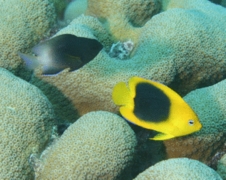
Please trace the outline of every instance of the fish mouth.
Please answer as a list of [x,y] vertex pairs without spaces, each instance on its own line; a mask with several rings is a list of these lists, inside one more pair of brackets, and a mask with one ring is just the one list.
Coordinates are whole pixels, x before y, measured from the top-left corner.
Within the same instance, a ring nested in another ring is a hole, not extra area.
[[26,54],[19,52],[18,53],[19,57],[25,62],[26,66],[29,70],[33,70],[37,67],[38,67],[39,64],[38,61],[37,57],[32,55]]

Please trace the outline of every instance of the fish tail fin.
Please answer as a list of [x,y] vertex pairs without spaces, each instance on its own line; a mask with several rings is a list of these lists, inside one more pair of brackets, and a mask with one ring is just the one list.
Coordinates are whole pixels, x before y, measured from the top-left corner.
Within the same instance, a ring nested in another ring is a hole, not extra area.
[[39,66],[39,64],[37,58],[34,56],[30,55],[19,52],[18,51],[18,56],[19,54],[20,58],[22,58],[25,63],[27,68],[31,70],[33,70]]
[[112,98],[115,104],[120,106],[124,106],[130,103],[131,103],[132,100],[130,96],[130,91],[126,84],[123,82],[119,82],[121,83],[116,84],[114,88],[113,87]]

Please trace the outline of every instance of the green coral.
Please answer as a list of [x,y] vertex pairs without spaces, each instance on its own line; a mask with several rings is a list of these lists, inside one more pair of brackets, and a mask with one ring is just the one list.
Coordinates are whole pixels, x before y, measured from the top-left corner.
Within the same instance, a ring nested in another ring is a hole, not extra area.
[[0,66],[24,78],[29,78],[30,73],[26,71],[23,66],[24,64],[23,62],[17,54],[19,51],[24,52],[29,52],[31,47],[32,47],[39,42],[41,38],[48,34],[48,32],[53,25],[56,21],[56,16],[55,9],[54,5],[47,0],[25,0],[21,1],[15,0],[0,0],[0,10],[1,14],[0,19],[1,24],[0,29],[0,50],[1,54],[0,59]]
[[[226,75],[226,65],[225,61],[226,57],[225,51],[226,31],[226,25],[223,20],[226,19],[226,12],[224,8],[202,0],[195,1],[186,8],[182,9],[178,8],[168,10],[155,15],[142,26],[138,28],[128,24],[128,19],[121,19],[122,23],[117,26],[115,30],[109,30],[109,27],[115,27],[111,14],[108,22],[100,21],[95,17],[87,16],[80,16],[72,21],[70,25],[58,32],[57,35],[69,33],[85,37],[97,39],[104,45],[104,49],[90,62],[78,70],[71,72],[65,71],[55,76],[47,77],[37,73],[30,82],[38,86],[47,96],[54,105],[59,116],[63,114],[66,119],[73,121],[76,115],[80,116],[90,111],[101,110],[116,112],[117,110],[111,99],[112,89],[116,83],[123,81],[127,82],[131,76],[137,76],[158,81],[167,85],[183,95],[197,88],[213,84],[223,79]],[[129,58],[123,61],[119,59],[110,57],[108,53],[112,44],[118,41],[130,40],[134,42],[134,48]],[[60,110],[64,108],[63,100],[58,101],[55,93],[54,88],[58,89],[78,112],[67,114]],[[123,4],[128,1],[118,1],[111,4],[118,7],[121,2]],[[109,3],[104,4],[110,6],[110,1],[106,1]],[[126,24],[131,28],[128,31]],[[133,6],[132,1],[129,5]],[[120,12],[124,8],[120,8]],[[106,19],[109,17],[107,13]],[[53,88],[49,88],[50,84]],[[208,12],[205,8],[208,7]]]
[[218,162],[217,167],[217,171],[223,179],[224,180],[226,180],[226,153],[225,155],[221,157],[221,158]]
[[67,23],[71,22],[72,20],[85,13],[87,8],[87,0],[78,0],[70,2],[66,9],[64,13],[64,21]]
[[[211,9],[212,3],[209,3],[209,0],[198,0],[199,1],[193,0],[179,0],[181,1],[175,0],[162,0],[162,11],[168,10],[174,8],[192,9],[198,9],[203,11],[206,12],[210,13],[211,11],[208,12],[209,8]],[[225,0],[210,0],[212,2],[218,4],[222,4],[220,5],[224,6],[226,5]],[[202,6],[206,6],[206,9],[203,9]],[[200,9],[199,7],[200,5]]]
[[134,133],[127,123],[123,119],[116,115],[108,112],[100,111],[87,113],[79,119],[67,129],[61,137],[51,146],[47,150],[41,158],[41,169],[36,174],[36,180],[43,179],[52,179],[56,180],[65,179],[74,179],[78,180],[91,179],[95,180],[116,179],[120,176],[122,176],[122,172],[128,167],[132,161],[136,144],[136,138]]
[[55,11],[58,17],[62,18],[63,16],[63,14],[67,5],[68,5],[68,2],[65,0],[49,0],[49,2],[53,3],[55,7]]
[[0,179],[18,179],[22,180],[29,179],[33,179],[34,175],[31,167],[28,162],[29,156],[33,153],[40,153],[44,149],[46,144],[50,138],[55,116],[51,105],[47,98],[44,95],[38,88],[15,76],[7,70],[0,68],[0,92],[1,96],[0,107],[0,150],[1,154],[0,159]]
[[225,88],[226,90],[226,80],[223,80],[223,81],[208,87],[195,90],[191,92],[187,95],[184,98],[195,111],[197,113],[201,123],[203,124],[201,131],[197,132],[196,135],[206,134],[204,135],[222,133],[225,131],[226,127],[226,106],[225,101],[226,93]]
[[197,159],[203,162],[211,165],[211,160],[215,153],[220,150],[224,148],[224,146],[226,135],[225,131],[226,127],[226,106],[225,101],[226,93],[225,88],[226,90],[226,79],[214,85],[204,88],[198,89],[191,92],[184,97],[185,101],[192,107],[197,114],[203,127],[200,131],[189,136],[170,140],[164,142],[166,146],[166,150],[169,158],[176,157],[187,157]]
[[202,163],[198,161],[186,158],[174,158],[176,159],[171,159],[163,161],[161,161],[153,166],[152,166],[143,172],[138,175],[134,180],[148,180],[152,179],[157,180],[211,180],[222,180],[222,178],[214,170]]
[[96,17],[101,21],[102,21],[106,28],[118,39],[123,40],[124,37],[130,35],[135,34],[131,31],[135,31],[135,27],[141,27],[156,14],[160,12],[161,4],[160,5],[160,0],[121,0],[117,1],[109,0],[99,0],[98,2],[94,0],[87,0],[88,8],[86,13],[87,15],[91,15]]

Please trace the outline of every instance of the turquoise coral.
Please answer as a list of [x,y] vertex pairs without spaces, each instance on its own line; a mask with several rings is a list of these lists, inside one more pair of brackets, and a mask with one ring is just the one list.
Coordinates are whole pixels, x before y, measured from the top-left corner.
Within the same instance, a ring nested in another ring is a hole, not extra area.
[[153,166],[152,166],[143,172],[138,175],[134,180],[151,180],[149,179],[158,180],[211,180],[222,180],[222,179],[219,175],[219,174],[209,167],[202,163],[198,161],[186,158],[173,158],[175,159],[164,160],[166,161],[161,161]]
[[0,68],[0,92],[1,96],[0,109],[0,150],[1,154],[0,159],[0,179],[18,179],[22,180],[27,179],[33,179],[34,175],[31,167],[28,162],[29,156],[33,153],[41,153],[45,147],[46,144],[50,139],[55,117],[52,106],[48,100],[38,88],[15,76],[7,70]]
[[[58,32],[57,35],[69,33],[85,37],[98,39],[105,46],[105,51],[101,51],[92,61],[76,71],[72,72],[65,71],[54,77],[46,77],[38,73],[32,78],[30,82],[38,86],[47,96],[57,109],[55,109],[59,116],[62,114],[71,121],[76,117],[95,110],[105,110],[113,112],[118,111],[111,99],[111,94],[113,86],[120,81],[126,81],[132,76],[139,76],[147,79],[151,79],[166,84],[176,91],[183,95],[197,88],[213,84],[223,79],[226,75],[225,51],[226,31],[226,24],[223,22],[226,17],[226,9],[204,0],[188,1],[192,4],[186,3],[187,7],[180,8],[174,8],[164,11],[153,16],[142,27],[136,27],[129,25],[128,18],[122,19],[123,23],[119,23],[115,30],[109,30],[107,24],[99,18],[83,15],[73,20],[70,25]],[[134,48],[129,58],[125,61],[115,58],[111,58],[108,53],[113,43],[131,39],[134,43]],[[58,101],[56,96],[51,97],[54,93],[49,85],[57,88],[74,107],[78,112],[69,114],[62,112],[63,106],[62,101]],[[111,24],[114,19],[110,18],[108,22]],[[123,5],[126,1],[118,1]],[[127,27],[127,24],[130,28],[124,32]],[[110,1],[104,5],[110,5]],[[111,15],[107,14],[106,19]],[[120,31],[116,31],[119,27]],[[208,7],[208,12],[205,8]],[[180,7],[179,5],[174,7]]]
[[51,2],[47,0],[25,0],[21,1],[15,0],[0,0],[0,10],[1,14],[0,19],[1,24],[0,29],[0,49],[1,53],[0,60],[0,66],[7,69],[17,75],[23,78],[29,79],[31,73],[27,71],[23,68],[23,62],[18,55],[18,51],[25,52],[29,52],[29,49],[41,40],[44,36],[48,35],[51,28],[56,22],[56,15],[55,8],[53,2],[56,3],[62,0],[51,0]]
[[[2,118],[0,124],[1,139],[0,146],[1,153],[0,164],[0,179],[34,179],[34,173],[28,163],[29,155],[34,162],[36,179],[65,179],[73,176],[77,179],[130,179],[151,165],[165,158],[179,157],[187,157],[199,160],[182,159],[162,161],[151,167],[151,176],[149,170],[139,175],[136,179],[154,176],[158,172],[157,177],[168,176],[162,167],[165,163],[170,168],[174,168],[171,175],[177,177],[181,173],[187,177],[204,178],[221,179],[217,173],[201,163],[211,165],[211,158],[224,148],[225,138],[225,94],[226,81],[214,84],[226,78],[226,30],[226,9],[207,0],[116,0],[87,0],[88,8],[84,15],[77,16],[67,27],[60,30],[55,36],[68,33],[84,37],[96,39],[104,45],[104,49],[89,63],[75,71],[71,72],[67,69],[55,76],[43,76],[39,68],[32,74],[24,70],[22,61],[17,54],[18,50],[26,54],[42,38],[49,35],[49,31],[56,21],[57,13],[62,13],[66,1],[58,0],[25,0],[21,1],[11,0],[0,0],[1,23],[0,32],[0,66],[27,80],[35,86],[24,81],[4,69],[0,68],[0,93],[3,98],[0,104],[0,114]],[[162,144],[156,144],[151,141],[145,142],[146,135],[137,133],[137,138],[123,119],[111,112],[119,112],[111,98],[112,89],[118,82],[123,81],[127,82],[131,76],[137,76],[161,82],[169,86],[182,95],[186,95],[185,99],[196,111],[204,127],[199,133],[189,136],[166,141]],[[130,40],[134,43],[134,47],[126,60],[122,61],[118,58],[110,57],[109,53],[112,45],[118,42],[126,42]],[[63,122],[75,122],[52,145],[46,148],[55,118]],[[218,171],[224,179],[224,157],[218,163]],[[32,154],[39,156],[44,148],[41,157],[37,159]],[[174,171],[178,164],[180,172]],[[136,138],[141,141],[136,148],[137,143]],[[210,86],[201,90],[196,88]],[[200,174],[196,169],[206,172]],[[98,111],[105,110],[110,112]]]
[[76,18],[82,14],[84,14],[87,8],[87,0],[78,0],[74,1],[71,1],[69,5],[67,7],[64,13],[64,20],[66,23],[70,23],[72,20]]
[[41,159],[40,170],[36,172],[36,180],[49,179],[53,180],[68,179],[85,180],[83,179],[104,180],[109,179],[113,180],[123,176],[123,171],[130,166],[132,161],[136,144],[136,138],[134,133],[127,123],[119,116],[108,112],[100,111],[87,113],[79,119],[67,129],[61,137],[51,146],[46,151]]
[[219,151],[225,148],[224,143],[225,145],[225,140],[226,136],[225,132],[226,126],[226,106],[225,101],[226,93],[225,88],[226,90],[226,79],[214,85],[204,88],[198,89],[187,94],[184,98],[187,103],[192,107],[197,114],[203,127],[200,131],[191,135],[187,137],[171,140],[164,142],[166,146],[166,151],[169,158],[176,157],[187,157],[199,160],[207,164],[211,165],[211,161],[214,155]]
[[217,171],[223,179],[224,180],[226,180],[226,154],[223,156],[222,157],[218,162],[217,167]]

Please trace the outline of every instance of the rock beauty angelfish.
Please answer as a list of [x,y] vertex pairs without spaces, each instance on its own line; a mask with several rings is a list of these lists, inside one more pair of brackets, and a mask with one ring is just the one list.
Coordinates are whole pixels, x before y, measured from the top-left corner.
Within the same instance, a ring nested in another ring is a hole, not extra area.
[[116,105],[120,106],[120,112],[123,117],[132,123],[147,129],[155,130],[160,133],[149,139],[154,140],[165,140],[170,139],[176,137],[187,135],[200,130],[202,126],[197,116],[190,106],[183,100],[183,98],[174,91],[168,87],[160,83],[138,77],[131,77],[128,86],[124,82],[120,82],[113,87],[112,98]]

